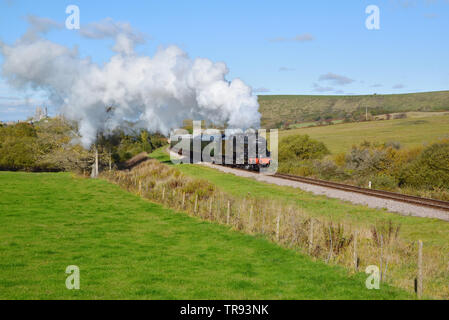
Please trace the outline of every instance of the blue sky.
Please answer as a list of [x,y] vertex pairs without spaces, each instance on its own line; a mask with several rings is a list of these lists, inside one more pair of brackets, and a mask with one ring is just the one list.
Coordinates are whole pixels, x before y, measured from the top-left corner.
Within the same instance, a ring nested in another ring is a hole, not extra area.
[[[138,47],[138,53],[152,56],[158,46],[178,45],[192,57],[203,57],[226,63],[230,71],[227,79],[240,78],[261,94],[345,94],[398,93],[445,90],[449,89],[449,0],[419,0],[285,1],[240,0],[216,1],[169,1],[99,1],[42,1],[0,0],[0,40],[11,45],[27,30],[26,16],[31,15],[50,18],[61,23],[66,21],[65,7],[73,3],[80,8],[81,26],[109,17],[116,21],[129,22],[133,28],[145,34],[147,41]],[[37,103],[45,102],[45,95],[29,90],[25,92],[11,89],[0,75],[0,120],[24,119],[31,114]],[[46,35],[48,39],[72,47],[77,46],[82,56],[89,56],[100,65],[114,55],[110,49],[114,41],[105,39],[94,40],[81,37],[77,31],[63,29],[52,31]],[[380,30],[368,30],[365,26],[366,15],[365,8],[372,4],[380,7]],[[49,106],[52,113],[56,112],[56,106]]]

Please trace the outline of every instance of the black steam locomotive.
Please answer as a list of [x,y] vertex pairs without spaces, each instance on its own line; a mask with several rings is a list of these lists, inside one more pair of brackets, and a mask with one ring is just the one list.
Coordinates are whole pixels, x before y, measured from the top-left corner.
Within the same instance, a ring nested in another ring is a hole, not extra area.
[[221,133],[209,134],[205,133],[197,134],[186,134],[172,135],[170,141],[171,151],[183,156],[183,163],[192,163],[207,162],[258,171],[264,167],[269,167],[272,161],[270,154],[267,148],[267,140],[255,132],[253,133],[245,133],[225,134]]

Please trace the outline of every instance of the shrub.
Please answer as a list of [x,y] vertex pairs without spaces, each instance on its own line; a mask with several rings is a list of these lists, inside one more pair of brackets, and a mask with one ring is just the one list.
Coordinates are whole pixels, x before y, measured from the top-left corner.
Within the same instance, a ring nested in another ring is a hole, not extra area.
[[401,143],[396,141],[389,141],[384,144],[385,149],[390,147],[397,150],[401,149]]
[[374,171],[378,171],[382,169],[382,161],[386,158],[386,153],[384,150],[374,149],[368,148],[363,146],[359,147],[354,146],[351,150],[346,156],[346,164],[347,168],[355,171],[360,174],[368,174]]
[[312,159],[321,159],[326,155],[330,153],[326,146],[321,142],[312,139],[307,135],[294,135],[283,138],[280,143],[279,154],[279,161],[290,161]]
[[439,143],[435,143],[424,149],[422,153],[413,161],[408,164],[401,172],[400,177],[400,186],[405,185],[413,187],[429,189],[438,188],[448,189],[449,185],[449,141],[446,140]]
[[391,191],[396,189],[398,185],[398,182],[395,177],[385,174],[381,174],[373,176],[369,179],[372,183],[372,187],[376,189],[389,190]]
[[282,173],[284,173],[302,176],[311,176],[316,174],[315,168],[314,165],[311,160],[304,160],[300,161],[284,161],[279,164],[278,171]]
[[344,153],[339,153],[334,156],[334,160],[336,165],[341,167],[344,166],[346,157],[346,154]]
[[188,181],[182,189],[182,191],[186,193],[187,194],[197,194],[199,198],[199,199],[203,199],[207,198],[213,194],[215,190],[215,186],[210,183],[206,180],[202,179],[196,179],[194,180]]
[[323,179],[330,179],[338,177],[342,175],[342,172],[338,167],[333,160],[329,159],[325,159],[321,161],[318,161],[318,160],[314,162],[315,169],[319,176]]

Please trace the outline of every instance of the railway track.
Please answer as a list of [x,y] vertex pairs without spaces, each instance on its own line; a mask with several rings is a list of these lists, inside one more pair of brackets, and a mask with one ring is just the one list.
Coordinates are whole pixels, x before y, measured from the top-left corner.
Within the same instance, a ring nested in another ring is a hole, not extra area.
[[[414,196],[380,190],[364,188],[340,183],[316,179],[285,174],[276,173],[273,177],[288,180],[334,189],[350,192],[357,193],[379,198],[421,206],[445,211],[449,211],[449,201],[445,201]],[[237,170],[248,171],[248,170],[232,166],[224,165],[225,166],[230,167]]]
[[440,200],[430,199],[396,193],[387,191],[364,188],[333,182],[309,178],[277,173],[274,177],[298,182],[320,186],[350,192],[358,193],[380,198],[402,202],[447,211],[449,211],[449,202]]

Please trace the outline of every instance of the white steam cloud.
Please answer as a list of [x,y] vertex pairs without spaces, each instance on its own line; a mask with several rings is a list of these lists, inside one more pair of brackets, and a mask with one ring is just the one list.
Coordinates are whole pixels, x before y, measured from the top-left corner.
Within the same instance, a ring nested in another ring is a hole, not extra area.
[[76,49],[71,49],[43,38],[40,33],[47,32],[49,27],[58,25],[46,19],[31,18],[32,23],[28,33],[11,46],[0,42],[0,52],[3,56],[2,75],[16,88],[33,88],[47,92],[52,102],[61,107],[61,111],[67,118],[78,121],[82,144],[87,147],[94,143],[98,132],[108,133],[117,128],[126,126],[129,121],[137,122],[136,127],[167,134],[171,128],[179,127],[184,119],[205,119],[217,124],[227,123],[230,127],[241,128],[256,128],[260,125],[257,97],[253,95],[250,87],[237,78],[229,82],[225,79],[228,69],[224,63],[215,63],[207,59],[190,59],[187,54],[175,46],[159,49],[153,57],[137,55],[134,50],[135,44],[143,42],[143,37],[132,30],[128,23],[116,23],[110,19],[87,26],[80,34],[93,39],[108,37],[116,38],[113,50],[117,54],[101,67],[87,58],[81,58]]

